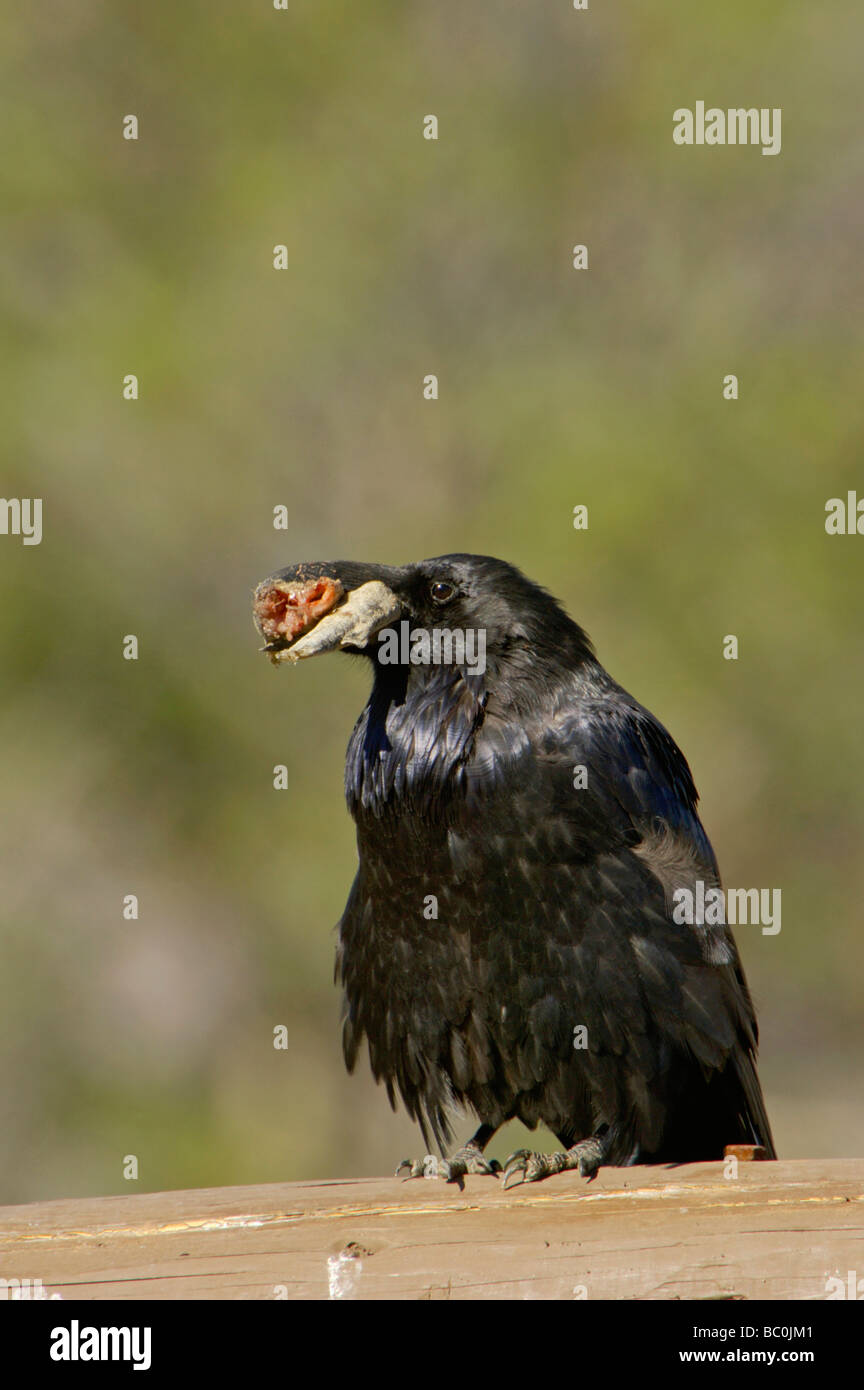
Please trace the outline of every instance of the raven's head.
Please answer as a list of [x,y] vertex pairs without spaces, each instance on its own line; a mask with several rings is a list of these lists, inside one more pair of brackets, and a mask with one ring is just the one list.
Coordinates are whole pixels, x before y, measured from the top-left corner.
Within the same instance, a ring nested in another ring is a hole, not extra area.
[[421,668],[449,664],[476,676],[487,668],[513,678],[537,665],[563,665],[570,668],[592,655],[587,635],[569,619],[555,599],[511,565],[490,557],[455,553],[400,567],[346,561],[302,563],[276,572],[256,587],[253,606],[255,622],[266,643],[264,650],[274,662],[293,662],[337,649],[367,656],[380,668],[394,665]]
[[601,672],[584,631],[571,621],[554,598],[510,565],[491,558],[457,553],[398,568],[344,561],[304,563],[281,570],[258,585],[254,599],[254,617],[271,660],[292,662],[337,649],[367,657],[375,674],[372,694],[351,736],[346,761],[346,797],[359,826],[364,816],[376,819],[395,806],[414,809],[427,823],[434,814],[446,818],[456,786],[463,787],[481,728],[488,744],[481,757],[488,786],[493,766],[501,773],[525,742],[523,724],[588,670],[594,679]]

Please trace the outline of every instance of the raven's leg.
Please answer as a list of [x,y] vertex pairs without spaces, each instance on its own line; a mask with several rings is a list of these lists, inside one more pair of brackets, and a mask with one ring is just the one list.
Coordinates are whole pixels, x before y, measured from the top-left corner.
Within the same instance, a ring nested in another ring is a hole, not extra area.
[[496,1132],[498,1126],[483,1124],[466,1144],[448,1159],[439,1159],[433,1154],[418,1160],[403,1159],[396,1171],[397,1178],[407,1168],[404,1180],[421,1177],[432,1178],[443,1178],[447,1181],[461,1183],[462,1178],[468,1174],[496,1175],[501,1167],[497,1160],[487,1161],[483,1156],[483,1150]]
[[574,1145],[565,1151],[548,1154],[538,1153],[523,1149],[516,1151],[507,1159],[504,1170],[504,1187],[506,1191],[508,1182],[516,1173],[523,1173],[522,1182],[534,1182],[563,1171],[576,1170],[584,1177],[592,1180],[596,1175],[597,1171],[606,1161],[613,1144],[613,1134],[605,1124],[593,1136]]

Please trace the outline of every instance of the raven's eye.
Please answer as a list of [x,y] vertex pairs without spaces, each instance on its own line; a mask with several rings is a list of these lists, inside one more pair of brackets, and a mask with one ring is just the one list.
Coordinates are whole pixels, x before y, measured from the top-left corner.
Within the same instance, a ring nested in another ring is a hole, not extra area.
[[448,582],[442,581],[435,581],[430,586],[430,594],[434,602],[438,604],[446,604],[455,596],[456,590],[454,585]]

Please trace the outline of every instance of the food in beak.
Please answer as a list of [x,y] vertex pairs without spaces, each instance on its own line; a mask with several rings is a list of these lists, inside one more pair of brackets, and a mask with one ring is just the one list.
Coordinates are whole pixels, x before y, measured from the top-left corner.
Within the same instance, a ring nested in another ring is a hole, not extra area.
[[297,581],[267,580],[257,587],[253,604],[253,612],[256,624],[267,645],[265,649],[276,662],[278,653],[311,629],[342,597],[344,590],[340,580],[324,577]]
[[327,578],[305,581],[266,581],[257,589],[253,608],[256,624],[267,642],[265,649],[274,665],[284,661],[293,662],[339,648],[353,646],[361,648],[389,621],[401,612],[401,604],[389,588],[379,581],[371,581],[350,592],[344,602],[339,602],[344,590],[339,580]]

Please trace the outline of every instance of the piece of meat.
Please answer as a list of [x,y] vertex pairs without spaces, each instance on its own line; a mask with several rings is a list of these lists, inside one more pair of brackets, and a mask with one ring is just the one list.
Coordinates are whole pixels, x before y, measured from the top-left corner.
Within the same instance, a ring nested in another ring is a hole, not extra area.
[[256,590],[253,607],[256,622],[269,650],[279,650],[310,630],[324,616],[330,612],[345,592],[340,580],[327,577],[318,577],[309,580],[285,581],[266,581]]

